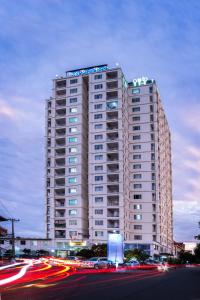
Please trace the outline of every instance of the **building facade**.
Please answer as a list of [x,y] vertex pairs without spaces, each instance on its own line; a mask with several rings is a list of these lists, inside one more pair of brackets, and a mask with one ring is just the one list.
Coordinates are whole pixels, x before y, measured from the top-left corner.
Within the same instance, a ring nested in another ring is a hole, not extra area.
[[134,80],[130,82],[126,80],[120,67],[110,69],[107,65],[102,65],[83,69],[68,71],[65,77],[58,77],[53,80],[53,95],[46,102],[46,222],[47,238],[53,239],[55,249],[59,250],[68,249],[75,246],[88,245],[95,243],[107,243],[108,233],[119,233],[123,235],[126,249],[133,248],[140,248],[151,254],[171,253],[173,244],[172,203],[171,158],[171,150],[170,133],[157,86],[155,81],[144,78]]

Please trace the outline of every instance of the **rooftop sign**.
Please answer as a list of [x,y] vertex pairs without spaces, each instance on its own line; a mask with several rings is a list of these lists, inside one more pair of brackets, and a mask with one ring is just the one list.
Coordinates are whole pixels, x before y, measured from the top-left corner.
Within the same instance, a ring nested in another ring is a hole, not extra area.
[[100,72],[108,70],[108,66],[106,65],[99,65],[101,66],[97,66],[86,68],[80,69],[69,71],[66,72],[66,76],[69,77],[71,77],[83,75],[87,75],[93,73]]
[[140,77],[142,78],[133,79],[133,86],[136,86],[134,87],[150,84],[155,83],[155,80],[153,79],[148,79],[148,77]]

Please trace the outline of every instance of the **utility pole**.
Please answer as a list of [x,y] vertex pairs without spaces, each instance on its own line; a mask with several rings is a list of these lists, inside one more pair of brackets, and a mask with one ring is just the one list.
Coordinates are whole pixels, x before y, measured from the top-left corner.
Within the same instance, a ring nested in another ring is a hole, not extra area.
[[12,238],[12,258],[15,259],[15,235],[14,226],[14,222],[18,222],[20,220],[18,219],[10,218],[12,219],[8,219],[11,221],[12,227],[12,234],[11,232]]

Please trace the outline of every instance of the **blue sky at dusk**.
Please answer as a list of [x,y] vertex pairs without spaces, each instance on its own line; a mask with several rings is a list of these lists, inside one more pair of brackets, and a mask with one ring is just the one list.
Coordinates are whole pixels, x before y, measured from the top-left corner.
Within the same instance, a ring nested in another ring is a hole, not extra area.
[[11,1],[0,0],[0,162],[0,198],[3,205],[0,209],[5,211],[5,205],[9,214],[21,220],[16,227],[17,235],[43,236],[45,212],[44,202],[45,170],[44,135],[44,118],[45,114],[44,100],[51,95],[52,81],[56,74],[64,75],[66,70],[75,68],[108,63],[111,68],[118,62],[122,68],[127,80],[138,77],[145,76],[156,79],[170,126],[172,138],[173,176],[174,221],[175,240],[192,240],[194,235],[198,233],[197,223],[200,219],[200,53],[200,1],[141,0],[111,0],[107,1],[83,0],[15,0]]

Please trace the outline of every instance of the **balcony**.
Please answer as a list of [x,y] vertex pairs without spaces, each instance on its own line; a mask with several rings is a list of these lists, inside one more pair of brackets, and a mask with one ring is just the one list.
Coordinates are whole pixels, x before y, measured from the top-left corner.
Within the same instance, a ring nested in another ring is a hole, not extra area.
[[108,164],[107,167],[107,172],[110,173],[110,172],[114,173],[119,171],[119,164]]
[[61,89],[63,90],[58,90],[56,91],[56,95],[57,97],[61,97],[66,96],[66,89]]
[[112,142],[114,143],[107,143],[107,150],[108,152],[117,151],[119,150],[118,143],[116,143]]
[[60,169],[55,169],[55,177],[61,177],[65,176],[65,168],[58,168]]
[[60,118],[62,119],[57,119],[55,120],[56,126],[57,127],[62,127],[66,126],[66,119],[64,118]]
[[57,138],[55,141],[55,146],[58,147],[62,147],[66,145],[66,141],[65,138]]
[[55,134],[56,132],[56,137],[61,137],[66,135],[66,129],[64,128],[59,128],[61,129],[56,129]]
[[106,75],[106,79],[109,80],[117,79],[118,77],[118,72],[117,71],[113,71],[111,72],[107,72]]
[[107,89],[111,90],[109,89],[117,89],[118,87],[118,81],[110,81],[109,83],[108,81],[106,85]]
[[119,228],[119,221],[117,220],[108,220],[107,225],[108,228]]
[[119,160],[119,156],[118,153],[108,153],[107,156],[107,160],[108,162],[113,161],[118,161]]
[[63,188],[58,188],[56,189],[55,190],[55,196],[61,197],[65,196],[65,189]]
[[63,220],[56,220],[54,224],[55,226],[55,228],[66,228],[66,222]]
[[65,156],[66,150],[65,152],[65,148],[61,148],[59,149],[55,149],[55,155],[56,157]]
[[106,117],[107,115],[107,120],[118,120],[118,112],[117,111],[113,111],[111,112],[107,112]]
[[108,209],[107,212],[107,217],[110,218],[110,217],[113,218],[118,218],[119,216],[119,209],[113,209],[115,208],[111,209]]
[[65,88],[66,86],[66,80],[58,80],[60,81],[56,81],[56,88]]
[[65,206],[65,199],[55,199],[55,207],[61,207]]
[[119,185],[107,185],[107,193],[110,194],[115,194],[119,193]]
[[65,217],[65,209],[58,209],[60,210],[56,209],[55,213],[55,217],[57,218],[61,218]]
[[118,136],[118,132],[114,132],[110,133],[107,133],[107,141],[113,141],[118,140],[119,134]]
[[60,179],[55,179],[55,187],[64,187],[65,185],[65,179],[63,178],[58,178]]
[[55,230],[55,238],[66,238],[66,234],[65,230]]
[[119,175],[117,174],[111,174],[107,175],[107,182],[112,183],[118,183],[119,181]]
[[66,109],[64,108],[59,108],[61,109],[57,109],[56,112],[56,119],[58,117],[62,117],[66,116]]
[[66,105],[66,99],[58,99],[60,100],[56,100],[56,107],[65,107]]
[[118,99],[118,92],[116,91],[110,91],[112,92],[107,92],[106,97],[107,100],[114,100]]
[[111,122],[107,123],[107,131],[119,130],[118,129],[118,122]]
[[56,159],[55,160],[55,165],[59,167],[61,166],[65,166],[65,158],[58,158]]
[[108,196],[107,199],[107,205],[110,206],[119,206],[119,196]]

